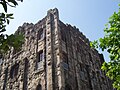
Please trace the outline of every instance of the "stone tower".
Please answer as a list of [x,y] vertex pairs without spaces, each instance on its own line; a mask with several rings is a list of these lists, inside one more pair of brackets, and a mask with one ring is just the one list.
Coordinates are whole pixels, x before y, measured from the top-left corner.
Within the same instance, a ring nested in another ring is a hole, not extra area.
[[23,25],[19,27],[16,33],[23,33],[25,37],[25,41],[23,45],[22,44],[22,49],[18,52],[17,52],[13,49],[10,50],[8,55],[5,57],[3,62],[1,66],[0,81],[0,90],[113,90],[110,81],[100,69],[101,65],[104,61],[102,54],[99,54],[96,50],[91,48],[89,44],[90,44],[89,40],[80,32],[78,28],[72,26],[67,24],[67,25],[60,21],[59,18],[59,14],[57,9],[55,8],[56,9],[51,9],[47,12],[47,16],[35,24],[24,23]]

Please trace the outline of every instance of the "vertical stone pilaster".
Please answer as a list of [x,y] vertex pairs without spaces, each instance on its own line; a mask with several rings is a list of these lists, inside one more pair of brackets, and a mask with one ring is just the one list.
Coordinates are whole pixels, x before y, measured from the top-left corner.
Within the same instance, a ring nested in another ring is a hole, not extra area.
[[53,86],[52,75],[52,58],[53,60],[52,55],[52,44],[51,40],[52,36],[51,25],[51,19],[50,14],[51,14],[48,10],[48,13],[46,21],[46,51],[47,49],[46,54],[46,70],[47,74],[46,72],[47,76],[47,90],[53,90]]

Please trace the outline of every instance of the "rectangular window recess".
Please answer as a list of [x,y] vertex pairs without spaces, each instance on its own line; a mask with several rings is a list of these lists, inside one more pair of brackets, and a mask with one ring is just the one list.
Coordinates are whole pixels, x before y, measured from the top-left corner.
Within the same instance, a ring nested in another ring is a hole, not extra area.
[[41,28],[38,32],[38,40],[42,40],[44,36],[43,29]]
[[68,70],[68,64],[64,62],[62,62],[62,65],[64,69]]
[[44,54],[42,49],[38,54],[38,62],[40,62],[44,60]]

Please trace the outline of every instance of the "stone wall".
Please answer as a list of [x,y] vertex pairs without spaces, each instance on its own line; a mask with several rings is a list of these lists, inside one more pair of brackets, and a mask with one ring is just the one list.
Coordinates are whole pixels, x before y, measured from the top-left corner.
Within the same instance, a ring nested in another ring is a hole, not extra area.
[[[96,50],[91,48],[89,44],[90,44],[89,40],[74,26],[73,28],[71,25],[65,25],[65,24],[61,22],[60,25],[61,36],[63,37],[63,39],[61,38],[61,45],[62,49],[61,51],[63,58],[66,57],[66,59],[63,59],[63,61],[65,64],[64,68],[63,66],[64,80],[64,85],[71,87],[71,89],[69,90],[112,90],[111,84],[110,80],[106,77],[104,72],[101,71],[101,66],[104,60],[103,56],[96,51]],[[64,55],[66,56],[63,56]]]
[[51,9],[47,12],[47,16],[35,24],[30,23],[25,23],[21,26],[20,26],[16,32],[17,34],[19,33],[23,33],[25,37],[25,42],[22,46],[22,47],[21,51],[17,52],[13,49],[10,50],[8,55],[6,55],[5,59],[2,64],[0,78],[0,90],[97,90],[112,90],[111,84],[110,81],[100,69],[102,62],[104,61],[102,55],[98,53],[95,49],[90,48],[89,41],[75,26],[73,27],[70,25],[66,25],[62,22],[59,19],[59,14],[57,9],[55,8],[56,9]]

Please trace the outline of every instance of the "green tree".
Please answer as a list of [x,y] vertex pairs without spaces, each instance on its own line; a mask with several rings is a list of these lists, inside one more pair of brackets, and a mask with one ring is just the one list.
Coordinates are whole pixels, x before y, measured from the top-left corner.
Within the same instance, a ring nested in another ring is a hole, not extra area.
[[95,41],[91,44],[92,46],[98,48],[98,47],[102,49],[104,52],[105,48],[109,54],[110,60],[109,62],[104,62],[101,68],[102,68],[102,70],[106,71],[106,75],[112,80],[113,80],[113,87],[116,88],[118,89],[116,90],[120,90],[120,10],[119,8],[118,12],[114,12],[114,14],[109,18],[109,22],[106,24],[106,28],[104,29],[105,35],[104,37],[99,39],[100,40]]
[[8,25],[10,21],[10,19],[13,19],[13,14],[8,14],[7,12],[8,6],[12,7],[16,7],[14,6],[18,5],[17,1],[21,1],[21,2],[24,0],[0,0],[0,5],[4,6],[3,7],[3,12],[0,12],[0,56],[1,56],[6,53],[7,53],[8,50],[12,47],[17,50],[19,50],[21,45],[22,45],[23,41],[24,40],[22,35],[18,35],[14,34],[9,35],[2,33],[6,31],[6,25]]

